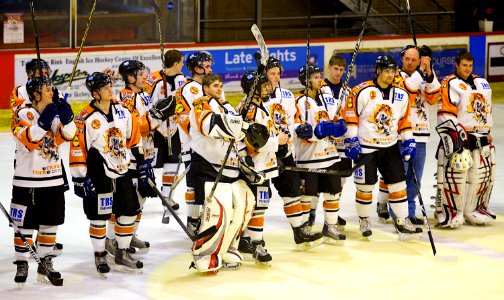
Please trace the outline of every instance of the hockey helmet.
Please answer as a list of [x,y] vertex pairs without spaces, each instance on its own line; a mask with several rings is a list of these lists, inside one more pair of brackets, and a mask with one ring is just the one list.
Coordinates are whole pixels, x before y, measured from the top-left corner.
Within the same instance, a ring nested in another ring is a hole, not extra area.
[[246,144],[252,147],[256,150],[264,146],[268,140],[269,138],[269,134],[268,129],[264,125],[257,123],[252,123],[247,129],[245,137],[245,140]]
[[147,70],[148,68],[141,62],[137,60],[126,60],[119,65],[119,73],[122,77],[125,82],[127,82],[127,79],[128,75],[132,75],[136,78],[137,75],[139,71]]
[[209,52],[202,51],[200,52],[196,52],[189,55],[186,60],[186,68],[192,73],[194,73],[194,70],[196,66],[202,67],[203,66],[203,62],[207,61],[211,63],[212,65],[214,62],[214,60],[212,56]]
[[51,76],[50,75],[51,72],[50,67],[46,60],[40,59],[32,59],[28,61],[27,61],[25,65],[25,70],[27,74],[35,74],[35,73],[39,68],[39,60],[40,62],[40,68],[42,69],[46,69],[47,71],[47,76]]
[[[242,89],[245,94],[249,94],[250,91],[253,85],[257,72],[253,71],[248,71],[242,75],[241,81],[241,85]],[[263,83],[267,83],[268,81],[267,77],[263,74],[261,74],[257,86],[258,87],[260,87]]]
[[109,84],[113,82],[112,81],[109,75],[99,72],[94,72],[94,73],[86,77],[86,86],[88,90],[92,93]]
[[314,65],[308,65],[308,75],[306,66],[301,66],[303,67],[299,68],[298,74],[298,78],[302,85],[305,86],[307,85],[307,81],[306,80],[308,76],[308,80],[309,79],[311,75],[316,73],[320,73],[321,71],[319,67]]
[[384,69],[393,69],[395,70],[397,66],[397,64],[393,57],[388,55],[382,55],[377,57],[375,64],[376,69],[375,70],[376,75],[378,75],[379,70]]
[[270,56],[268,59],[268,61],[265,69],[266,69],[267,72],[268,70],[273,68],[278,67],[280,71],[280,74],[283,73],[283,68],[281,62],[277,58]]
[[52,86],[52,82],[50,78],[46,76],[42,76],[40,77],[35,77],[28,79],[27,83],[26,84],[26,89],[30,100],[33,101],[35,100],[34,92],[39,92],[37,93],[41,94],[43,86],[45,85]]

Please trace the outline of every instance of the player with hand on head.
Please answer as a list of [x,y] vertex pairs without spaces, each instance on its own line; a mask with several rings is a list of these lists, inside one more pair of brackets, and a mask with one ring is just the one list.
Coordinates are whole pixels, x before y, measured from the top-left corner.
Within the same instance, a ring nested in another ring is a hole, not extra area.
[[[415,157],[415,143],[412,132],[410,117],[409,93],[402,88],[393,84],[397,65],[392,56],[384,55],[377,57],[375,79],[364,82],[353,88],[344,108],[342,114],[348,126],[348,130],[345,137],[345,152],[348,157],[355,161],[367,156],[372,156],[368,162],[355,171],[354,180],[356,187],[356,210],[359,217],[360,229],[363,237],[370,237],[372,233],[369,218],[372,200],[372,192],[377,179],[377,170],[382,174],[389,191],[389,205],[397,217],[394,225],[401,240],[410,238],[411,234],[420,233],[421,229],[413,226],[408,216],[405,174],[403,162]],[[398,143],[398,139],[402,139],[402,148]]]

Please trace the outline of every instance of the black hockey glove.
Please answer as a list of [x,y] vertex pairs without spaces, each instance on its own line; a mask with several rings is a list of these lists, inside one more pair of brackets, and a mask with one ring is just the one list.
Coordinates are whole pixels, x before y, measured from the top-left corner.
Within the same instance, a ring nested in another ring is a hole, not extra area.
[[85,199],[95,198],[97,196],[95,187],[90,178],[86,175],[85,177],[72,177],[72,180],[74,184],[74,193],[79,197]]
[[44,110],[41,114],[37,122],[37,123],[40,127],[46,131],[49,131],[51,128],[53,119],[58,113],[58,108],[56,104],[52,103],[51,103],[46,106]]
[[66,125],[73,121],[74,115],[74,114],[71,107],[69,103],[65,101],[62,101],[57,104],[58,109],[58,113],[60,120],[61,121],[63,125]]
[[173,96],[169,96],[166,98],[158,100],[154,106],[150,109],[150,113],[152,117],[157,118],[155,119],[165,120],[170,116],[174,115],[175,113],[176,102],[174,97]]

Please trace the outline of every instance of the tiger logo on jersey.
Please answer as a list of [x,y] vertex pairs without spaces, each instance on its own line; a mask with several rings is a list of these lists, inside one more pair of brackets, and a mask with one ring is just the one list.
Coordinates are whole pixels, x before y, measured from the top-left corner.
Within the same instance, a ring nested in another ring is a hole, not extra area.
[[268,129],[279,128],[287,128],[286,112],[284,108],[281,104],[275,103],[274,103],[269,106],[270,112],[270,118],[268,121]]
[[320,123],[323,121],[325,121],[329,120],[329,116],[327,112],[328,111],[317,111],[315,115],[315,123],[319,124]]
[[427,113],[425,107],[424,108],[422,97],[419,95],[417,95],[415,99],[416,114],[417,114],[418,119],[423,121],[427,121]]
[[104,138],[106,142],[106,145],[104,149],[104,153],[109,154],[115,158],[122,159],[126,159],[126,147],[123,136],[120,130],[116,127],[112,127],[107,130]]
[[376,132],[380,134],[390,135],[390,130],[392,123],[392,108],[386,104],[377,104],[372,116],[368,118],[368,122],[374,123]]
[[488,110],[486,101],[483,95],[479,93],[473,93],[472,95],[471,93],[469,100],[470,104],[467,107],[467,111],[474,114],[474,118],[477,122],[485,124],[487,123],[487,118]]
[[37,148],[38,151],[40,156],[49,161],[51,160],[58,161],[59,159],[58,147],[56,144],[55,140],[52,136],[48,135],[45,135],[42,139]]

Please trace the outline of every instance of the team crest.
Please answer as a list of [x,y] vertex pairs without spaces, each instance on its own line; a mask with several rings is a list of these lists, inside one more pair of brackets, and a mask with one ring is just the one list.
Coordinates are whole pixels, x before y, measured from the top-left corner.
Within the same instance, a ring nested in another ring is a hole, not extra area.
[[190,92],[195,95],[199,93],[199,89],[197,87],[193,86],[191,87],[190,88]]
[[31,121],[35,120],[34,119],[34,116],[32,112],[28,111],[30,112],[27,112],[27,118]]
[[317,111],[315,115],[315,123],[319,124],[320,123],[323,121],[325,121],[329,120],[329,116],[327,112],[325,111]]
[[91,126],[92,128],[96,130],[100,128],[101,126],[101,124],[99,120],[96,119],[92,121]]
[[270,114],[270,118],[268,121],[268,129],[270,129],[280,127],[287,128],[286,113],[284,108],[281,104],[275,103],[274,103],[269,106]]
[[49,161],[51,160],[58,161],[59,159],[58,147],[56,144],[55,140],[52,136],[48,135],[45,135],[42,139],[37,148],[38,151],[40,156]]
[[422,98],[418,95],[417,95],[415,99],[416,107],[417,108],[416,110],[417,118],[420,120],[427,121],[427,113],[425,107],[424,107]]
[[460,83],[459,86],[462,90],[467,90],[467,86],[463,83]]
[[368,118],[368,122],[374,123],[374,126],[377,133],[381,134],[390,135],[390,131],[392,123],[392,108],[386,104],[378,104],[375,109],[373,115]]
[[106,131],[105,137],[104,137],[106,144],[104,148],[104,152],[111,155],[112,157],[120,159],[126,159],[126,147],[124,139],[122,134],[120,130],[116,127],[112,127]]
[[483,95],[479,93],[475,93],[471,94],[469,99],[470,103],[467,107],[467,111],[474,114],[474,118],[477,122],[485,124],[487,123],[487,119],[488,109],[486,101]]
[[374,100],[376,97],[376,91],[370,91],[370,96],[371,100]]

